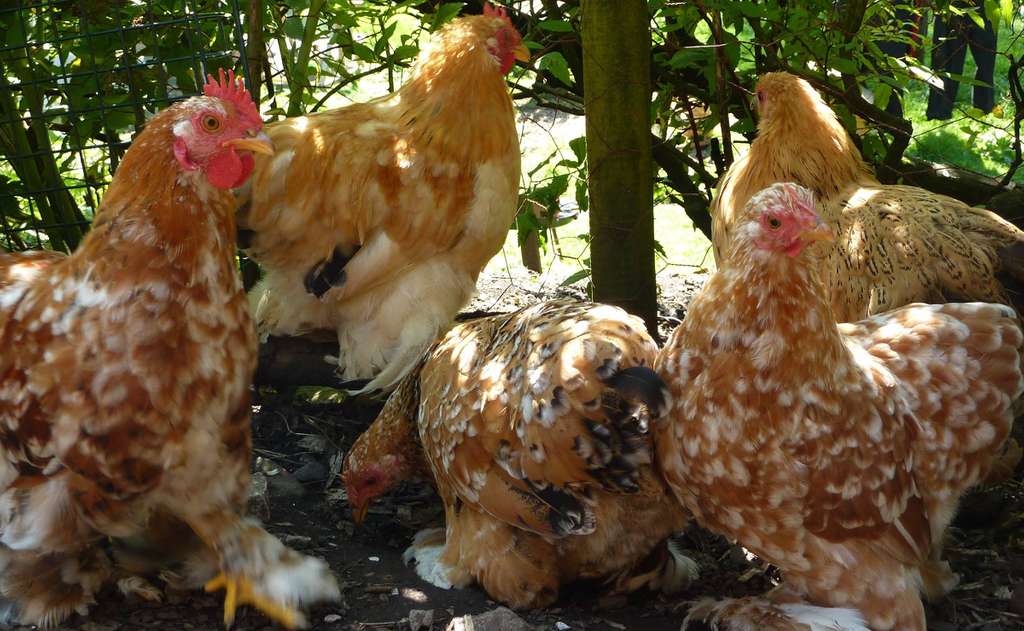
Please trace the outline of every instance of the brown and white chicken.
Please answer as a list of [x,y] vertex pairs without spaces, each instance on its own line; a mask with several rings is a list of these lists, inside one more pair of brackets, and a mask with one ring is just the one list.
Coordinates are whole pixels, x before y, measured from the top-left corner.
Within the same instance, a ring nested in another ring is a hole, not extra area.
[[392,395],[378,419],[359,439],[347,456],[344,478],[356,519],[362,519],[370,502],[403,478],[425,473],[431,475],[445,506],[446,528],[422,531],[405,554],[423,580],[444,588],[480,583],[492,598],[518,608],[545,606],[555,600],[562,584],[578,579],[603,579],[617,591],[629,591],[646,585],[668,591],[684,587],[696,577],[696,564],[669,547],[666,537],[686,526],[686,512],[673,501],[654,466],[649,421],[665,407],[664,385],[651,370],[657,350],[642,321],[615,307],[568,301],[549,301],[506,315],[483,318],[457,326],[444,336]]
[[964,491],[982,480],[1011,429],[1011,405],[1023,390],[1020,360],[1022,335],[1012,308],[988,303],[913,304],[851,324],[837,324],[810,251],[815,241],[831,241],[833,233],[815,213],[813,196],[806,188],[779,183],[755,195],[735,222],[731,244],[720,268],[690,304],[686,318],[658,357],[657,371],[671,389],[673,405],[656,428],[657,461],[677,497],[704,527],[731,538],[782,570],[786,587],[772,595],[775,600],[806,599],[810,604],[858,610],[873,631],[925,631],[925,620],[919,590],[932,599],[944,595],[957,580],[941,556],[944,535]]
[[295,606],[340,595],[324,562],[295,553],[245,516],[250,470],[250,385],[256,362],[255,330],[237,270],[232,188],[244,182],[252,170],[253,153],[270,153],[257,109],[239,81],[219,79],[210,79],[202,95],[174,105],[153,117],[129,148],[80,247],[67,257],[52,253],[0,254],[0,505],[0,590],[7,619],[53,628],[73,612],[85,613],[103,584],[116,578],[121,589],[157,599],[159,592],[137,577],[124,576],[107,554],[108,541],[165,539],[186,546],[177,562],[194,569],[210,558],[205,574],[190,574],[199,586],[219,569],[222,574],[207,587],[226,587],[225,618],[229,623],[238,604],[254,604],[290,627],[304,623]]
[[917,301],[935,303],[976,300],[1024,307],[1024,232],[992,212],[913,186],[879,184],[833,111],[807,81],[785,72],[765,74],[757,84],[758,135],[747,153],[737,159],[720,182],[711,208],[714,252],[719,266],[728,255],[746,203],[756,192],[777,182],[794,182],[815,192],[821,215],[833,228],[835,242],[819,251],[816,263],[837,320],[853,321]]
[[275,156],[258,160],[250,186],[241,192],[239,220],[248,254],[261,265],[266,275],[253,293],[260,334],[296,335],[316,329],[336,330],[340,347],[339,364],[344,380],[370,380],[363,390],[390,390],[453,320],[472,295],[479,272],[502,247],[516,212],[520,171],[520,153],[513,106],[504,77],[518,59],[529,59],[521,37],[502,10],[487,6],[484,14],[458,18],[438,30],[421,52],[411,79],[394,93],[377,100],[277,122],[266,129],[276,148]]

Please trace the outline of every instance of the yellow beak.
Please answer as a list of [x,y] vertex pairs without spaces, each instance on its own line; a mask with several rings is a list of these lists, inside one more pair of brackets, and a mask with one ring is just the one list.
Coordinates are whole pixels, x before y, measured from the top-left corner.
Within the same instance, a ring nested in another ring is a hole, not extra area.
[[800,239],[805,242],[815,242],[819,241],[828,242],[835,242],[835,237],[829,226],[819,219],[817,225],[812,229],[805,231],[800,235]]
[[239,138],[226,141],[225,144],[235,147],[237,149],[265,155],[273,155],[274,151],[273,145],[269,138],[266,134],[262,132],[256,136],[249,138]]
[[513,50],[514,58],[525,63],[529,63],[531,57],[530,53],[528,49],[525,45],[521,44]]
[[352,507],[352,515],[353,521],[356,525],[360,525],[365,521],[369,507],[369,503]]

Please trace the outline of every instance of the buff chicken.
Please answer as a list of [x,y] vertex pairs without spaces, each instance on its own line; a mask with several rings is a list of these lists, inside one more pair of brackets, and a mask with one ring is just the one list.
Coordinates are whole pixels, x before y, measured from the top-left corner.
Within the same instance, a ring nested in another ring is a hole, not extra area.
[[394,93],[377,100],[286,120],[267,127],[277,155],[258,159],[250,185],[241,191],[239,217],[243,245],[266,273],[252,293],[260,335],[295,335],[317,329],[336,330],[340,349],[337,360],[342,377],[354,391],[391,390],[472,296],[480,270],[501,249],[516,212],[520,170],[520,153],[513,106],[504,77],[517,61],[530,58],[506,12],[487,5],[484,14],[458,18],[441,28],[421,52],[410,80]]
[[853,321],[917,301],[936,303],[976,300],[1024,307],[1021,283],[1024,278],[1024,232],[993,213],[917,187],[901,185],[882,185],[876,180],[833,111],[804,79],[785,73],[769,73],[757,85],[758,135],[747,153],[735,161],[721,181],[711,209],[714,252],[719,266],[727,256],[745,205],[754,193],[776,182],[792,181],[813,191],[819,201],[820,214],[834,228],[835,242],[818,253],[817,265],[837,320]]
[[[853,323],[836,324],[827,290],[818,279],[814,249],[830,245],[836,233],[816,214],[812,192],[795,184],[776,184],[753,196],[737,219],[721,266],[690,304],[687,315],[658,357],[657,372],[670,386],[673,404],[655,428],[656,459],[675,495],[702,525],[733,540],[782,570],[785,584],[769,595],[769,602],[796,607],[791,618],[801,623],[799,603],[839,608],[834,616],[855,630],[860,616],[873,631],[926,631],[920,591],[933,600],[950,591],[957,579],[941,556],[944,535],[964,492],[984,478],[1011,428],[1011,406],[1024,389],[1020,364],[1022,334],[1012,307],[987,303],[912,304]],[[725,603],[725,614],[736,611],[736,603]]]
[[174,105],[152,118],[127,151],[80,247],[73,254],[33,253],[0,255],[0,477],[0,589],[7,621],[53,628],[73,613],[85,614],[104,584],[115,581],[122,590],[158,600],[161,593],[140,576],[129,576],[111,557],[112,544],[165,537],[184,546],[180,566],[199,570],[204,559],[212,559],[205,572],[191,575],[195,587],[211,577],[207,589],[226,588],[225,621],[230,624],[237,606],[251,603],[291,628],[305,623],[298,605],[340,596],[325,563],[293,552],[244,515],[250,480],[250,385],[256,362],[255,329],[237,269],[232,188],[242,184],[252,171],[254,154],[271,154],[258,111],[239,80],[221,75],[219,81],[210,77],[201,95]]
[[642,321],[615,307],[567,301],[549,301],[506,315],[483,318],[457,326],[444,336],[397,388],[372,426],[359,438],[348,455],[343,476],[356,520],[361,521],[370,503],[403,479],[431,476],[445,506],[446,528],[421,531],[405,555],[423,579],[444,589],[479,582],[492,598],[517,608],[542,607],[556,600],[562,584],[578,579],[603,579],[612,591],[630,591],[646,586],[669,592],[687,586],[696,576],[696,565],[672,547],[666,538],[686,525],[686,513],[671,497],[654,467],[649,423],[666,405],[664,385],[651,370],[657,350]]

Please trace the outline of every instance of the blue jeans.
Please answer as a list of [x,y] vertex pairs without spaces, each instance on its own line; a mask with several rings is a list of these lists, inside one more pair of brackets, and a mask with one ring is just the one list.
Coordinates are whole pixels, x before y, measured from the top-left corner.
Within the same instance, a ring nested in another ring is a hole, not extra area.
[[[993,85],[997,40],[991,21],[984,16],[984,0],[973,0],[984,20],[984,27],[980,27],[968,16],[951,16],[948,21],[936,14],[934,28],[934,47],[932,53],[932,70],[962,74],[967,51],[969,47],[976,66],[975,80],[985,84],[974,86],[973,105],[984,112],[989,112],[994,108],[995,100]],[[927,119],[950,119],[959,89],[959,81],[943,77],[943,89],[932,87],[930,91],[927,110]]]

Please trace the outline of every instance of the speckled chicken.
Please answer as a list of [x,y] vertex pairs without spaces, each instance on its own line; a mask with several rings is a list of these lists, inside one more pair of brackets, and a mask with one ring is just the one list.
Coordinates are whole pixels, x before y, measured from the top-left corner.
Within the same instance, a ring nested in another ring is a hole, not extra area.
[[277,148],[276,156],[258,160],[250,186],[240,192],[239,223],[247,253],[260,264],[266,275],[252,293],[260,335],[295,335],[318,329],[336,331],[340,349],[337,361],[343,378],[357,391],[390,390],[449,325],[474,292],[478,274],[503,245],[516,212],[520,171],[520,153],[513,105],[504,76],[529,54],[504,10],[486,5],[484,15],[462,16],[440,28],[422,50],[410,79],[397,91],[380,99],[277,122],[266,130]]
[[916,301],[935,303],[974,300],[1024,306],[1021,282],[1024,277],[1024,232],[993,213],[917,187],[879,184],[834,113],[807,81],[784,72],[764,75],[757,86],[758,136],[748,151],[733,164],[720,183],[711,209],[715,258],[720,265],[727,255],[745,204],[755,192],[777,182],[792,181],[813,191],[819,201],[819,213],[833,227],[836,238],[831,248],[821,249],[817,264],[837,320],[853,321]]
[[298,605],[340,595],[324,562],[295,553],[245,516],[250,467],[250,385],[256,362],[255,330],[237,270],[232,188],[242,183],[252,171],[253,153],[271,153],[256,106],[239,82],[222,76],[205,84],[204,95],[174,105],[154,117],[127,150],[82,245],[68,257],[53,253],[0,254],[0,505],[0,592],[5,620],[54,627],[74,612],[85,614],[103,585],[116,579],[121,590],[157,600],[160,592],[137,576],[128,576],[110,559],[107,543],[168,534],[168,540],[193,544],[177,561],[196,568],[195,559],[212,559],[204,575],[192,575],[196,586],[221,571],[207,588],[226,587],[225,618],[230,623],[237,605],[254,604],[290,627],[304,623]]
[[423,579],[443,588],[480,583],[492,598],[518,608],[545,606],[556,599],[562,584],[581,578],[604,578],[613,590],[629,591],[644,585],[669,591],[683,587],[695,578],[696,564],[670,547],[666,538],[686,525],[685,511],[668,496],[664,482],[652,466],[653,451],[647,424],[665,407],[664,386],[651,369],[657,350],[642,321],[613,306],[554,300],[507,315],[484,318],[459,325],[444,336],[391,396],[380,416],[348,453],[344,477],[356,519],[362,519],[370,502],[403,478],[430,474],[445,505],[446,528],[420,532],[405,555]]
[[670,387],[673,405],[656,428],[657,461],[675,494],[703,526],[731,538],[782,570],[786,586],[771,596],[774,600],[805,599],[816,605],[858,610],[873,631],[925,631],[925,620],[918,589],[931,598],[941,597],[955,584],[956,578],[941,556],[943,537],[964,491],[982,480],[1011,429],[1011,405],[1023,392],[1020,358],[1022,335],[1012,308],[988,303],[913,304],[850,324],[837,324],[814,263],[813,248],[827,245],[833,234],[815,213],[812,193],[794,184],[776,184],[753,197],[735,223],[732,242],[721,266],[690,304],[687,315],[659,356],[656,370]]

